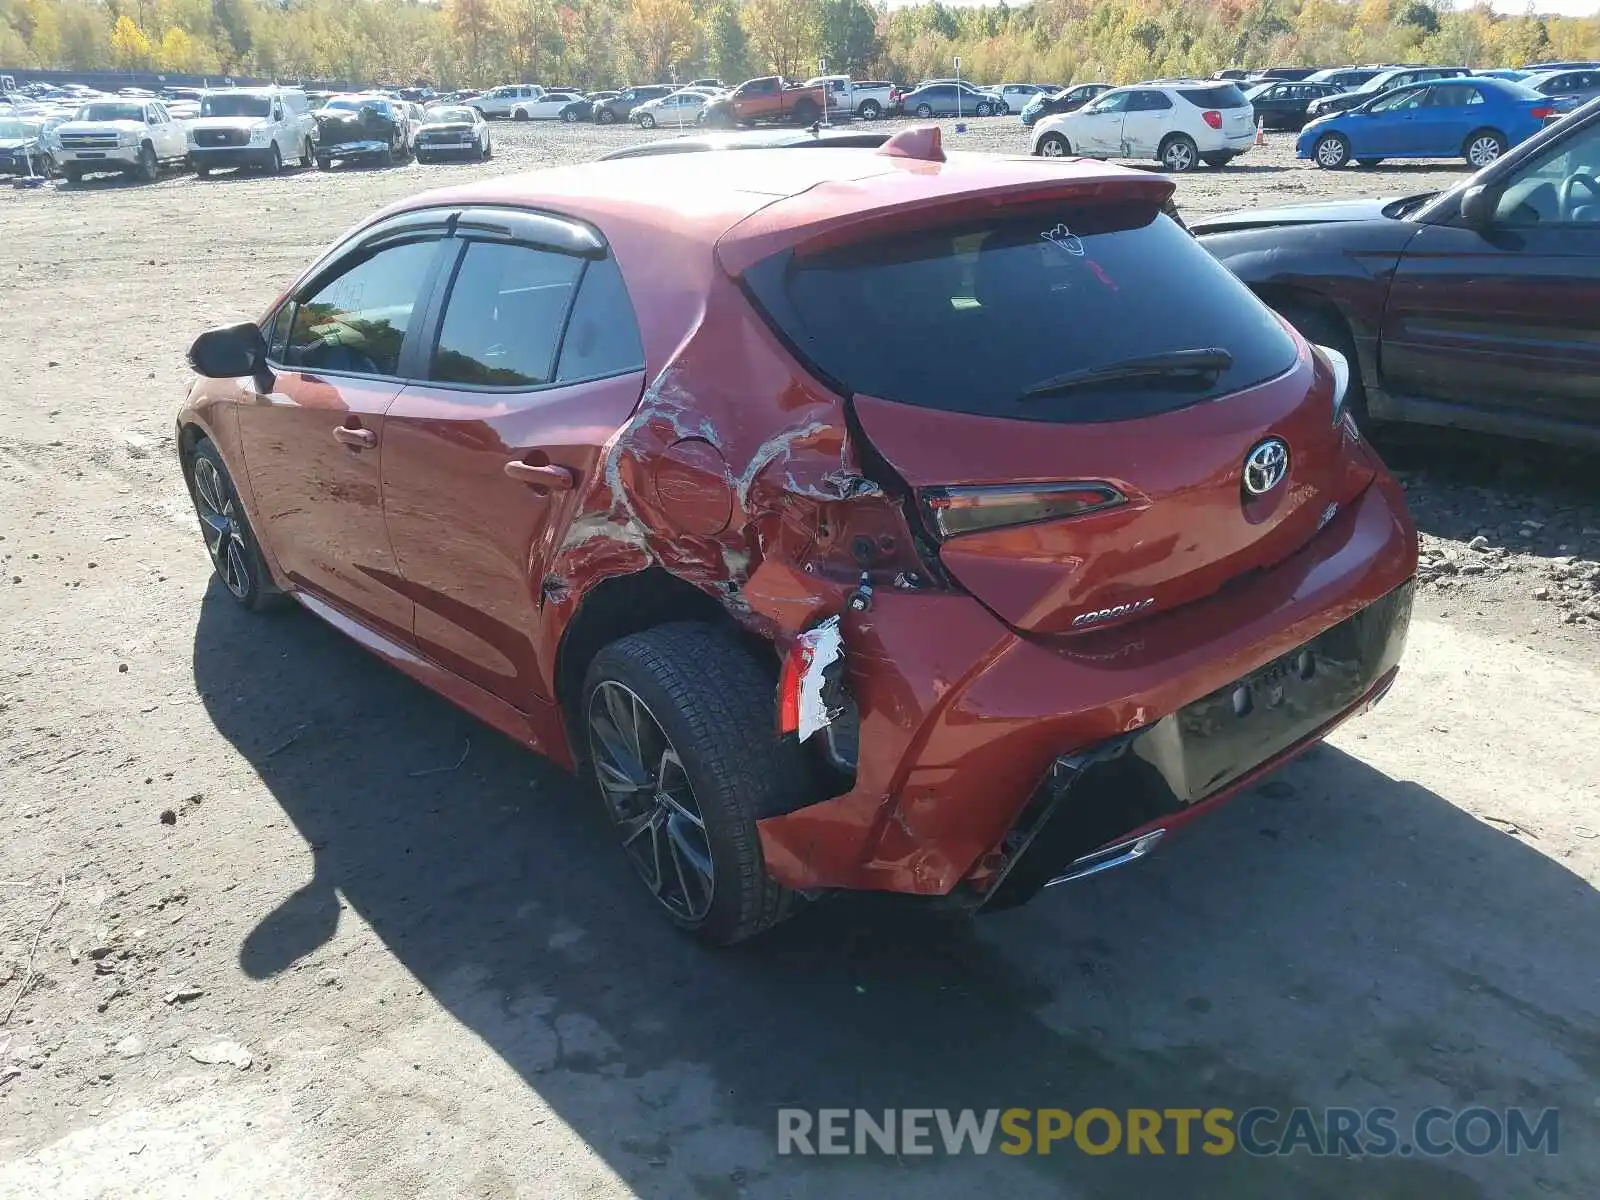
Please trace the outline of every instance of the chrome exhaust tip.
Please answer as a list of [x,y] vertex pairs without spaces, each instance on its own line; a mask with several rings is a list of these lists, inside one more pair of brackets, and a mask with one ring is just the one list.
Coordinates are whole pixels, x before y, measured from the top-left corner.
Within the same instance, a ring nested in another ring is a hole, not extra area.
[[1149,854],[1168,832],[1161,827],[1127,840],[1109,845],[1074,860],[1065,872],[1049,880],[1044,886],[1049,887],[1084,878],[1129,864]]

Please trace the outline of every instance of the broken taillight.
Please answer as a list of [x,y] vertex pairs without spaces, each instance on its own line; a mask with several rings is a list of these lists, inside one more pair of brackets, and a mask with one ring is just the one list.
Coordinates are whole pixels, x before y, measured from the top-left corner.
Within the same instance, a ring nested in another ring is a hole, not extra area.
[[778,688],[778,730],[780,734],[796,733],[802,742],[832,721],[840,710],[840,664],[844,655],[840,619],[834,615],[796,637],[783,661]]
[[1220,130],[1223,124],[1221,112],[1213,110],[1209,110],[1202,113],[1203,119],[1208,126],[1215,130]]
[[1045,484],[923,488],[918,495],[930,526],[944,539],[979,530],[1080,516],[1126,503],[1126,497],[1109,483],[1079,481]]

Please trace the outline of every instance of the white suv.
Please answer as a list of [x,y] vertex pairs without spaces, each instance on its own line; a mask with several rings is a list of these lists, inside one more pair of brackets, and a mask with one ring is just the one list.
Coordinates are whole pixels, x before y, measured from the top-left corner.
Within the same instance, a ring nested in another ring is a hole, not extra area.
[[1228,81],[1181,81],[1148,83],[1110,90],[1079,110],[1041,120],[1033,128],[1032,153],[1048,157],[1153,158],[1173,173],[1191,170],[1200,162],[1220,168],[1252,146],[1255,132],[1254,108],[1235,84]]
[[506,85],[495,88],[469,101],[469,106],[475,108],[487,118],[509,118],[518,105],[532,104],[542,97],[545,89],[537,85]]

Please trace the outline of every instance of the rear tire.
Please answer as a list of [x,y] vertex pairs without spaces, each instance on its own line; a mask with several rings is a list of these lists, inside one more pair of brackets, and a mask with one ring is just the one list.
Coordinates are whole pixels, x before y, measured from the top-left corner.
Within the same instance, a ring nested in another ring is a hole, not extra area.
[[933,108],[929,105],[925,103],[918,105],[915,111],[917,117],[921,119],[930,119],[933,115]]
[[210,168],[206,166],[196,165],[195,170],[196,179],[208,179],[210,175]]
[[1498,131],[1491,129],[1484,129],[1471,134],[1463,145],[1463,156],[1473,169],[1477,170],[1487,166],[1498,160],[1508,149],[1507,139]]
[[648,113],[644,113],[639,115],[639,124],[641,128],[647,130],[655,128],[657,124],[654,117]]
[[388,167],[393,165],[396,157],[393,146],[387,146],[377,154],[377,162],[380,167]]
[[858,115],[862,120],[874,121],[880,118],[882,114],[882,109],[878,102],[871,100],[867,100],[858,108]]
[[1061,134],[1052,132],[1044,135],[1040,140],[1036,152],[1039,156],[1060,158],[1071,156],[1071,148],[1067,139]]
[[319,157],[316,161],[317,168],[322,171],[330,171],[332,168],[332,159],[327,157]]
[[809,100],[802,100],[796,104],[793,113],[795,124],[802,126],[808,126],[819,120],[820,112],[816,104]]
[[1167,137],[1158,150],[1158,159],[1166,171],[1173,173],[1183,173],[1193,170],[1199,160],[1197,147],[1194,141],[1185,134],[1174,134]]
[[132,176],[146,183],[155,181],[159,175],[160,166],[152,145],[146,143],[141,146],[137,166],[133,169]]
[[281,174],[283,166],[282,152],[274,142],[265,168],[267,173],[275,176]]
[[299,158],[299,166],[303,169],[312,167],[314,160],[314,149],[312,141],[308,138],[303,141],[301,156]]
[[525,122],[530,120],[530,115],[526,110],[518,109],[513,111],[512,116],[514,122]]
[[[738,641],[712,625],[685,622],[662,625],[622,639],[601,650],[588,669],[581,700],[583,772],[625,844],[625,854],[669,921],[710,943],[724,945],[742,941],[774,925],[789,913],[794,896],[768,876],[755,825],[760,819],[792,810],[804,802],[808,770],[795,738],[777,735],[773,677]],[[626,724],[637,719],[641,734],[630,738]]]
[[571,124],[579,122],[580,116],[576,110],[569,109],[563,111],[561,115],[562,122]]
[[989,103],[981,102],[976,105],[974,112],[976,117],[987,117],[992,115],[994,110]]
[[598,124],[606,126],[612,125],[616,122],[617,118],[615,113],[608,109],[601,109],[596,115],[596,120]]

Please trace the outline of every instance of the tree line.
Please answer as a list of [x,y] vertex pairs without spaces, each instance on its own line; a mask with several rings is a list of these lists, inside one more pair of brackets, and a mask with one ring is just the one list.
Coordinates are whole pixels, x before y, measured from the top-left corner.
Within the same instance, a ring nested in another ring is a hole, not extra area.
[[1050,0],[956,8],[936,1],[892,9],[860,0],[315,0],[0,0],[0,66],[235,74],[284,79],[346,78],[391,85],[424,82],[443,88],[521,81],[592,87],[714,76],[733,82],[769,72],[804,77],[825,59],[830,71],[907,81],[950,73],[958,55],[963,75],[991,83],[1006,80],[1127,82],[1164,75],[1206,75],[1226,67],[1414,61],[1466,66],[1517,65],[1545,59],[1600,58],[1600,17],[1500,16],[1483,3],[1456,11],[1444,0]]

